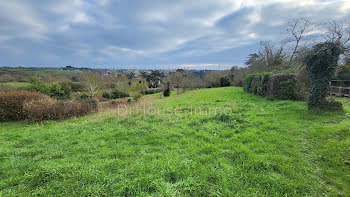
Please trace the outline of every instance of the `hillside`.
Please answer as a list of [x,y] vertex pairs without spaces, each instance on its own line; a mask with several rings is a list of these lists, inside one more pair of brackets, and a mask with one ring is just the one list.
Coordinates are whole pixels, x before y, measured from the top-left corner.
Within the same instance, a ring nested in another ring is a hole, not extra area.
[[[48,121],[42,123],[14,122],[0,123],[0,196],[23,196],[29,193],[34,195],[107,196],[134,196],[138,195],[173,196],[244,196],[249,195],[256,196],[347,196],[350,192],[350,103],[348,99],[341,100],[344,106],[345,112],[330,112],[308,111],[305,102],[285,101],[270,101],[264,98],[248,94],[238,87],[226,87],[188,91],[180,95],[173,94],[170,98],[160,98],[156,96],[148,96],[136,108],[139,113],[135,113],[135,109],[131,110],[131,114],[112,109],[102,111],[97,114],[67,120],[62,122]],[[147,112],[142,111],[145,105]]]

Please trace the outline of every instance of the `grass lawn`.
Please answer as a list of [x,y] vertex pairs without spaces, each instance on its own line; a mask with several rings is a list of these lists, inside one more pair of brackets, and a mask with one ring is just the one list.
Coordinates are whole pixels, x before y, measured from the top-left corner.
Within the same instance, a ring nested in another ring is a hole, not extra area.
[[19,73],[24,73],[30,75],[37,75],[44,76],[48,74],[64,75],[69,74],[74,74],[78,73],[77,71],[73,71],[65,70],[54,68],[0,68],[0,72],[3,71],[1,72]]
[[16,87],[17,88],[22,87],[26,87],[31,83],[25,82],[9,82],[5,83],[0,83],[0,87],[2,85]]
[[[22,122],[0,123],[0,196],[55,195],[78,196],[253,196],[350,196],[350,100],[342,99],[345,112],[326,112],[308,111],[305,102],[285,101],[270,101],[264,98],[244,93],[241,88],[227,87],[228,88],[205,89],[186,92],[180,95],[173,95],[169,98],[146,97],[147,115],[143,114],[143,105],[138,106],[131,115],[121,116],[117,110],[108,110],[84,117],[76,118],[60,122],[48,121],[41,124]],[[211,109],[227,110],[215,115]]]

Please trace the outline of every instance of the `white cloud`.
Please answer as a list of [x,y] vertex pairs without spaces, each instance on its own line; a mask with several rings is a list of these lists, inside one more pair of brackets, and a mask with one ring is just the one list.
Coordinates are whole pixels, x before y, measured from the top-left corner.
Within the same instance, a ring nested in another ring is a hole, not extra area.
[[22,4],[17,1],[2,1],[0,8],[0,18],[3,24],[1,24],[0,35],[13,38],[19,37],[36,38],[41,39],[45,38],[45,34],[48,30],[48,29],[44,22],[39,18],[37,13],[29,6]]
[[92,23],[92,18],[87,15],[86,14],[82,12],[78,12],[78,14],[77,12],[73,18],[72,17],[72,22],[75,23]]
[[125,56],[137,55],[141,55],[144,54],[144,51],[139,50],[135,50],[127,48],[120,47],[116,46],[109,46],[101,50],[101,53],[104,55],[108,56],[112,58],[119,58]]
[[[37,56],[35,61],[40,63],[43,49],[48,54],[42,63],[49,63],[49,57],[55,57],[55,61],[59,59],[84,64],[90,61],[92,65],[95,59],[106,62],[137,62],[142,63],[146,60],[178,61],[184,58],[205,57],[211,54],[249,45],[256,43],[260,40],[280,40],[286,23],[293,18],[305,17],[317,23],[335,19],[343,19],[350,16],[350,2],[345,0],[304,0],[300,1],[290,0],[207,0],[195,1],[181,0],[173,1],[155,0],[149,1],[139,0],[117,1],[105,0],[47,0],[43,1],[5,0],[0,3],[0,41],[2,45],[0,52],[12,51],[8,48],[16,48],[20,51],[30,51],[32,56]],[[8,62],[14,62],[26,55],[22,53]],[[28,55],[27,59],[32,60]],[[6,58],[1,61],[6,62]]]

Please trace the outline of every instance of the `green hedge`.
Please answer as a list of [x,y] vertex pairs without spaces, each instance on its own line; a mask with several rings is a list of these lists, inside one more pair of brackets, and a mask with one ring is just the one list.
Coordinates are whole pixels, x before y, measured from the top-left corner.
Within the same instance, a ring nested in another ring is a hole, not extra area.
[[265,72],[263,73],[257,73],[248,75],[245,79],[243,83],[244,90],[249,93],[257,94],[258,95],[265,96],[267,93],[268,82],[269,76],[273,74],[272,72]]
[[299,94],[297,90],[295,76],[292,74],[287,73],[283,74],[275,74],[272,72],[266,72],[262,73],[257,73],[248,75],[245,79],[243,83],[243,87],[246,92],[258,95],[267,97],[271,99],[294,100],[300,100]]

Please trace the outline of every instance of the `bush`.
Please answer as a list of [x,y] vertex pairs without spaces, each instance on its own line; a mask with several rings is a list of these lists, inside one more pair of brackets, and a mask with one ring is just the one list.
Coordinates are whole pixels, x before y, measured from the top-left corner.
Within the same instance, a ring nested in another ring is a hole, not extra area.
[[71,90],[74,92],[84,91],[86,88],[84,85],[84,84],[76,82],[66,82],[66,84],[70,86]]
[[321,105],[317,108],[324,110],[332,110],[336,111],[338,110],[342,110],[342,104],[339,102],[335,100],[331,99],[328,99],[328,98],[323,101],[325,102],[321,104],[323,105]]
[[72,90],[69,84],[65,83],[53,84],[52,85],[45,83],[37,78],[36,77],[32,77],[30,81],[30,85],[28,89],[34,91],[40,92],[42,93],[58,99],[69,99],[71,98]]
[[72,94],[72,91],[69,85],[65,83],[60,83],[62,84],[54,84],[49,87],[49,96],[59,99],[70,99]]
[[148,90],[143,93],[145,95],[154,94],[162,92],[162,89],[160,88],[152,88]]
[[20,89],[22,88],[18,88],[8,85],[6,85],[0,84],[0,91],[8,91],[13,90]]
[[258,95],[263,96],[267,95],[268,83],[269,76],[273,73],[267,72],[263,72],[265,73],[261,73],[251,74],[247,76],[243,83],[244,90],[249,93],[257,94]]
[[106,99],[115,99],[129,97],[130,95],[121,91],[117,90],[112,91],[111,93],[107,92],[103,92],[102,97]]
[[72,117],[82,116],[94,112],[98,111],[98,103],[96,100],[90,99],[78,102],[79,101],[57,101],[53,100],[49,101],[44,99],[39,99],[41,100],[37,100],[24,103],[24,109],[27,115],[27,119],[31,121],[56,120],[63,120]]
[[38,77],[32,77],[30,80],[30,86],[28,88],[29,90],[34,91],[40,92],[44,94],[49,95],[50,93],[50,86],[37,78]]
[[136,93],[138,94],[133,94],[132,96],[134,102],[135,100],[135,102],[139,100],[143,95],[140,93]]
[[4,75],[0,75],[0,82],[4,83],[11,82],[15,80],[15,77],[11,76],[13,75],[7,74],[2,74]]
[[277,99],[288,100],[298,100],[298,98],[299,98],[297,93],[296,88],[295,80],[291,79],[286,80],[288,81],[281,81],[279,84],[279,91],[273,98]]
[[90,97],[86,94],[82,94],[82,96],[81,94],[79,98],[82,100],[89,99]]
[[12,91],[6,91],[0,92],[0,121],[10,121],[23,120],[27,118],[27,116],[24,109],[23,108],[24,103],[29,102],[41,100],[51,101],[49,96],[48,98],[48,96],[38,92],[32,92],[24,90],[16,90]]
[[297,90],[301,99],[306,101],[309,96],[310,87],[310,83],[309,76],[307,72],[306,66],[302,66],[296,73],[296,84]]
[[293,100],[300,100],[300,98],[299,94],[297,90],[296,83],[295,75],[293,74],[276,74],[270,76],[268,82],[268,86],[267,95],[272,99]]
[[169,97],[171,93],[171,86],[170,88],[171,84],[170,81],[166,81],[164,84],[163,96],[165,97]]
[[102,95],[103,98],[110,99],[111,98],[111,94],[107,92],[103,92]]
[[98,110],[98,101],[89,99],[81,101],[59,101],[41,93],[37,92],[32,92],[24,90],[17,90],[15,91],[0,92],[0,121],[9,121],[24,120],[26,119],[34,121],[51,120],[60,120],[76,116],[80,116],[88,114],[94,112]]
[[337,79],[342,80],[350,80],[350,67],[349,65],[347,66],[344,65],[339,67],[339,71],[337,73]]
[[248,74],[243,82],[243,85],[244,91],[248,93],[252,93],[251,90],[251,85],[252,81],[255,76],[254,74],[249,74],[249,76]]
[[[339,57],[342,51],[338,45],[334,43],[330,42],[326,42],[317,44],[306,54],[305,58],[305,62],[307,66],[307,70],[310,77],[310,95],[308,99],[308,105],[309,109],[316,108],[322,108],[325,106],[329,106],[326,101],[327,89],[330,80],[334,73],[335,69],[338,64]],[[334,105],[338,105],[333,103]]]
[[169,97],[171,92],[170,89],[171,88],[166,88],[163,92],[164,97]]
[[229,76],[224,76],[226,77],[221,77],[220,80],[220,86],[222,87],[226,87],[231,85],[231,80]]
[[262,96],[266,96],[272,99],[296,100],[300,99],[296,85],[295,75],[291,74],[274,74],[270,72],[251,74],[247,76],[243,83],[244,90],[249,93],[251,93]]
[[259,74],[259,80],[257,90],[257,95],[264,96],[266,96],[268,93],[268,81],[271,74],[272,76],[272,73],[268,72],[264,73]]
[[79,82],[79,77],[77,76],[72,76],[71,79],[73,82]]
[[114,90],[111,94],[111,97],[109,98],[115,99],[129,97],[130,95],[126,93],[122,92],[118,90]]
[[141,94],[149,90],[148,86],[145,80],[141,79],[135,79],[131,85],[130,86],[131,95],[134,101],[136,101],[140,99],[143,95]]
[[256,75],[255,74],[251,81],[251,85],[250,89],[251,93],[256,94],[257,94],[257,91],[260,79],[260,76]]

